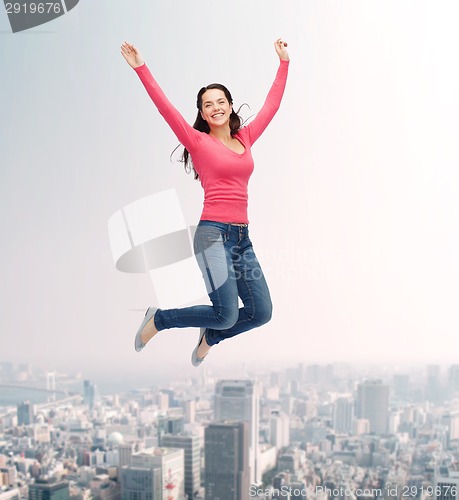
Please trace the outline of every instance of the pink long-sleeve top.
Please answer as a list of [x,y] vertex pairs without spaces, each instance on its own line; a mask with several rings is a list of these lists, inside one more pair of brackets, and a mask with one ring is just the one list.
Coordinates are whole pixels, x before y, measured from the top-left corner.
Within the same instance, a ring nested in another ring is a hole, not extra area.
[[285,87],[287,77],[289,62],[281,60],[275,79],[262,108],[253,121],[240,129],[234,137],[238,139],[245,148],[244,153],[237,153],[226,146],[218,139],[206,133],[198,131],[188,124],[182,116],[169,101],[145,64],[135,69],[152,100],[181,143],[190,153],[194,167],[199,176],[204,192],[204,205],[200,220],[208,220],[231,223],[248,223],[248,182],[254,168],[254,164],[251,152],[251,147],[268,125],[279,108]]

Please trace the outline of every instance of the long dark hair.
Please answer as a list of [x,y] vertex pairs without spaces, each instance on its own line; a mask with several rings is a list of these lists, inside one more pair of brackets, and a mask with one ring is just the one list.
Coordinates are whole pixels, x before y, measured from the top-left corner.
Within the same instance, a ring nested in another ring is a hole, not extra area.
[[[210,128],[207,122],[203,119],[201,114],[202,106],[202,96],[207,90],[216,89],[223,91],[228,102],[231,106],[233,101],[231,94],[227,88],[223,85],[218,83],[214,83],[201,88],[197,95],[196,105],[198,109],[197,116],[193,126],[194,129],[209,134]],[[229,123],[231,136],[234,136],[239,130],[244,123],[242,119],[238,114],[243,105],[235,112],[233,108],[229,118]],[[197,180],[199,176],[194,167],[188,150],[185,147],[179,161],[183,163],[186,173],[194,172],[194,178]],[[171,154],[173,154],[179,146],[177,146]]]

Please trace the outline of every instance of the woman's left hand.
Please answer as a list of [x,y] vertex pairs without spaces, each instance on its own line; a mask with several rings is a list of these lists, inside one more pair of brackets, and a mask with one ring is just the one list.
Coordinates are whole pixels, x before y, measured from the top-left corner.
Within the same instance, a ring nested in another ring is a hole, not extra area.
[[275,49],[280,59],[280,60],[284,60],[289,61],[289,56],[287,51],[286,48],[288,46],[287,42],[284,41],[280,38],[274,42]]

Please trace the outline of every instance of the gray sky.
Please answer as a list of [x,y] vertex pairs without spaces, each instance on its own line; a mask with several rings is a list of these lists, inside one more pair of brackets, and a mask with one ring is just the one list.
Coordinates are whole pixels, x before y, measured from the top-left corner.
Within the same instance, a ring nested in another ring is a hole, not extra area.
[[387,360],[457,362],[459,271],[459,157],[457,146],[459,106],[457,2],[445,1],[292,0],[280,3],[269,0],[137,2],[100,0],[81,3],[62,18],[24,33],[11,34],[5,10],[0,7],[0,126],[0,231],[3,240],[0,249],[0,359],[119,374],[134,370],[153,376],[167,369],[191,373],[190,356],[199,332],[191,329],[162,332],[142,354],[135,353],[132,344],[143,314],[129,309],[148,307],[155,296],[149,275],[123,274],[115,269],[106,226],[111,215],[127,204],[161,190],[175,187],[188,225],[197,223],[202,207],[202,187],[168,158],[177,141],[148,98],[139,80],[120,54],[119,45],[126,39],[138,46],[168,97],[191,123],[195,118],[195,94],[202,85],[219,80],[230,88],[236,105],[246,102],[252,107],[245,115],[259,111],[279,64],[272,43],[279,35],[289,42],[291,68],[282,108],[253,150],[256,168],[249,185],[249,214],[252,240],[270,285],[274,306],[273,320],[268,325],[218,345],[205,363],[211,367],[243,361],[382,361]]

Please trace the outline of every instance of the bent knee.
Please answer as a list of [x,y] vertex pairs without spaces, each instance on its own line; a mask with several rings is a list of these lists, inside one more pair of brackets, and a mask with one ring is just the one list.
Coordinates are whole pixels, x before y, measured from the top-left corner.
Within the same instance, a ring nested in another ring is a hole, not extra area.
[[258,326],[260,326],[267,323],[271,320],[272,316],[272,305],[273,304],[269,303],[258,309],[255,314],[253,320]]
[[238,320],[239,314],[238,308],[234,309],[230,309],[226,311],[219,314],[218,319],[219,325],[219,329],[225,330],[231,328],[236,324]]

